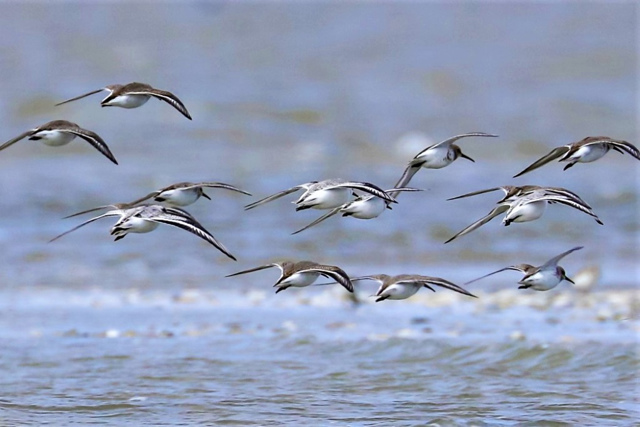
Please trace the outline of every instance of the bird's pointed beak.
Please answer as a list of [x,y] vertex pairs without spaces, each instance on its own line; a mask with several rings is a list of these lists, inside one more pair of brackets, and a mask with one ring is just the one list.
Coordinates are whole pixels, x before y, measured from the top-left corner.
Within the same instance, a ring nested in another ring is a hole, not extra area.
[[472,162],[475,162],[475,160],[461,152],[460,153],[460,157],[464,158]]
[[575,282],[571,279],[565,275],[564,278],[566,280],[571,283],[575,285]]
[[207,195],[207,194],[203,192],[202,195],[202,197],[204,197],[209,200],[211,200],[211,197]]

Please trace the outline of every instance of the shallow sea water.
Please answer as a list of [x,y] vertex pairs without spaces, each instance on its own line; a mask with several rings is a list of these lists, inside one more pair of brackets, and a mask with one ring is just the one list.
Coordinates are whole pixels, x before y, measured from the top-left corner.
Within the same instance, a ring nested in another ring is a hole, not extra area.
[[256,290],[248,294],[229,292],[221,302],[216,294],[193,291],[176,294],[94,291],[84,301],[76,293],[43,291],[40,302],[17,302],[3,306],[4,347],[1,360],[3,398],[0,402],[3,425],[81,424],[146,425],[220,424],[224,425],[331,424],[366,425],[632,425],[638,418],[638,302],[631,291],[603,294],[578,295],[564,291],[544,301],[537,295],[520,298],[510,290],[480,295],[482,303],[449,295],[435,300],[419,293],[414,301],[352,304],[334,291],[311,289],[305,293],[292,291],[275,296]]
[[[100,133],[120,163],[117,167],[80,141],[55,149],[25,140],[0,153],[0,195],[5,213],[0,222],[0,341],[0,425],[505,425],[636,425],[640,419],[639,214],[640,162],[613,152],[597,162],[565,170],[555,162],[518,179],[509,178],[553,147],[591,135],[608,135],[638,144],[637,4],[629,3],[315,3],[60,3],[15,3],[0,4],[1,141],[50,120],[64,118]],[[338,287],[314,287],[273,294],[276,269],[227,279],[227,274],[282,259],[310,259],[340,266],[351,275],[416,273],[442,277],[459,284],[508,265],[525,262],[537,265],[578,244],[586,247],[561,261],[577,286],[563,283],[549,293],[516,290],[518,273],[506,272],[467,287],[479,298],[423,290],[407,301],[372,302],[375,284],[359,283],[355,300]],[[397,206],[372,222],[336,217],[296,236],[289,234],[322,214],[316,211],[294,212],[289,197],[245,213],[244,204],[305,181],[337,177],[370,181],[384,188],[392,187],[409,159],[428,144],[468,130],[498,133],[497,140],[468,139],[459,145],[476,163],[461,159],[445,169],[419,171],[411,185],[426,191],[402,195]],[[250,191],[254,197],[211,191],[212,198],[186,208],[239,258],[237,264],[194,237],[166,227],[114,243],[108,234],[109,220],[99,221],[51,244],[47,241],[80,221],[61,217],[95,206],[130,200],[169,184],[188,180],[224,181]],[[448,202],[447,197],[505,184],[561,185],[582,195],[606,225],[600,226],[583,213],[552,205],[539,221],[502,227],[497,220],[445,246],[443,241],[490,210],[499,194]],[[191,123],[166,104],[152,100],[137,110],[99,108],[100,94],[57,108],[54,103],[105,85],[138,80],[172,91],[185,102],[194,119]]]

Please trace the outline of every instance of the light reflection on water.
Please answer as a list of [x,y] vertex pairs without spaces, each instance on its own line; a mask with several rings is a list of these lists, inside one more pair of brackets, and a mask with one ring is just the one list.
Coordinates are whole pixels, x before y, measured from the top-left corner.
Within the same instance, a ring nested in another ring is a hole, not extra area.
[[506,292],[481,293],[478,301],[446,294],[417,294],[413,300],[357,305],[341,300],[342,291],[316,288],[272,294],[188,292],[173,295],[155,291],[142,292],[94,291],[86,300],[76,291],[42,290],[37,303],[22,299],[1,308],[6,315],[0,326],[8,339],[1,355],[3,399],[0,403],[6,422],[36,423],[43,418],[54,423],[97,422],[118,425],[124,422],[145,425],[233,421],[254,425],[339,421],[359,424],[379,423],[462,422],[501,424],[568,422],[604,423],[610,419],[626,425],[637,417],[637,371],[640,366],[637,349],[638,303],[633,304],[633,291],[603,292],[581,296],[561,291],[554,297],[539,293],[521,293],[518,299]]
[[[71,120],[102,135],[121,164],[116,167],[80,141],[55,149],[25,140],[0,153],[0,195],[6,215],[0,220],[2,333],[7,345],[0,358],[4,373],[0,424],[82,423],[129,424],[288,424],[340,422],[352,425],[449,423],[545,425],[554,422],[631,424],[637,417],[637,296],[629,292],[638,285],[638,164],[632,157],[611,153],[600,161],[565,171],[556,162],[514,181],[510,177],[552,147],[591,135],[607,135],[637,143],[637,79],[634,5],[528,4],[218,4],[44,5],[3,4],[0,32],[8,47],[0,51],[2,139],[56,118]],[[515,293],[513,275],[473,286],[478,302],[419,293],[414,301],[352,307],[331,290],[308,289],[266,298],[275,272],[224,280],[224,275],[279,258],[306,258],[338,264],[351,274],[418,273],[439,276],[461,283],[504,266],[525,262],[537,265],[577,244],[586,248],[562,262],[569,272],[599,266],[602,275],[593,295],[580,297],[564,284],[552,293]],[[321,215],[317,212],[293,212],[288,198],[245,213],[242,206],[258,198],[309,180],[337,177],[370,181],[386,189],[394,184],[408,161],[426,142],[402,137],[417,131],[434,142],[468,130],[498,133],[496,141],[468,140],[459,144],[476,162],[457,161],[445,170],[421,170],[410,184],[425,192],[401,195],[399,204],[373,222],[335,217],[295,237],[289,234]],[[165,228],[113,244],[106,232],[109,220],[98,222],[49,245],[45,242],[78,222],[59,218],[89,207],[130,200],[173,182],[221,180],[252,192],[255,197],[213,192],[214,199],[187,208],[240,259],[235,264],[194,237]],[[450,196],[506,184],[562,185],[580,194],[606,223],[601,227],[579,212],[553,205],[540,221],[503,227],[496,221],[445,246],[443,241],[490,210],[498,195],[448,202]],[[138,110],[100,109],[100,94],[56,109],[53,103],[104,85],[141,80],[177,93],[195,118],[192,123],[165,104],[151,101]]]

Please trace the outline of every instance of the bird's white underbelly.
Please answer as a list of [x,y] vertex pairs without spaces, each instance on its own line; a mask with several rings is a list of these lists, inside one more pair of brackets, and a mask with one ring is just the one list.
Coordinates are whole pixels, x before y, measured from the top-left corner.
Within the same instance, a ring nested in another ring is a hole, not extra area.
[[449,155],[449,147],[436,147],[438,148],[428,150],[415,158],[425,162],[420,167],[430,169],[439,169],[447,166],[453,162]]
[[297,287],[305,287],[310,285],[316,281],[320,274],[316,272],[298,272],[300,273],[295,273],[280,283],[283,285],[287,285]]
[[547,204],[546,200],[539,201],[523,204],[519,204],[510,209],[507,213],[503,222],[507,221],[518,222],[525,222],[534,220],[540,218],[543,214],[546,208]]
[[603,144],[592,144],[580,148],[567,160],[576,160],[581,163],[588,163],[597,160],[602,157],[608,152],[608,148]]
[[531,288],[535,290],[543,291],[551,289],[555,287],[560,283],[561,279],[557,276],[548,271],[539,272],[520,282],[523,284],[531,285]]
[[159,223],[140,218],[133,217],[128,219],[123,223],[122,223],[121,227],[126,226],[127,232],[136,233],[145,233],[150,232],[154,230],[158,227]]
[[139,107],[144,104],[149,100],[150,96],[148,95],[134,95],[129,94],[117,96],[111,100],[103,104],[105,105],[125,108],[135,108]]
[[179,206],[186,206],[196,202],[200,196],[198,193],[197,189],[193,188],[194,189],[178,189],[168,190],[159,194],[155,199],[158,201],[166,202],[168,204]]
[[352,216],[359,219],[372,219],[377,217],[386,210],[387,205],[385,201],[378,197],[373,197],[366,200],[358,200],[350,203],[340,212],[348,213]]
[[51,146],[60,146],[65,145],[72,141],[76,136],[72,133],[59,131],[57,130],[46,130],[37,132],[37,133],[31,137],[37,137],[39,141],[46,145]]
[[392,284],[382,291],[377,294],[377,296],[384,297],[388,297],[388,299],[399,300],[408,298],[418,292],[421,286],[406,284]]
[[348,188],[334,188],[328,189],[318,190],[304,196],[295,203],[301,207],[310,207],[316,209],[332,209],[348,203],[351,196],[352,190]]

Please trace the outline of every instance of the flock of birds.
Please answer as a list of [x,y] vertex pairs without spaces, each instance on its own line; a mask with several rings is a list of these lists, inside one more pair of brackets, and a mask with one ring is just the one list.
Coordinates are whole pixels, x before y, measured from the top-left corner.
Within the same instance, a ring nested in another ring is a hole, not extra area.
[[[245,206],[246,211],[301,190],[305,190],[294,203],[296,211],[308,209],[328,210],[325,214],[293,234],[299,233],[337,214],[362,219],[373,219],[392,207],[401,192],[422,191],[408,186],[414,175],[422,169],[442,169],[461,157],[473,162],[454,142],[469,137],[498,137],[493,134],[474,132],[455,136],[425,148],[412,158],[394,188],[384,190],[372,183],[331,179],[303,183],[261,199]],[[192,233],[208,242],[231,259],[236,260],[235,256],[190,214],[181,207],[190,205],[202,197],[210,198],[204,191],[208,188],[224,189],[252,196],[248,192],[231,185],[220,182],[181,182],[152,192],[132,202],[106,205],[76,213],[65,218],[102,210],[106,211],[51,239],[53,241],[97,220],[108,217],[119,217],[110,232],[118,241],[130,233],[148,233],[162,224],[172,225]],[[312,285],[321,275],[341,285],[350,292],[354,292],[353,281],[376,280],[380,285],[376,293],[376,302],[388,299],[407,299],[423,287],[435,291],[434,286],[442,287],[472,297],[476,297],[462,287],[442,278],[407,274],[392,276],[380,274],[351,278],[339,267],[308,261],[272,263],[231,274],[227,278],[273,267],[279,268],[280,276],[275,285],[277,293],[290,287],[304,287]],[[603,224],[587,203],[578,195],[564,188],[528,185],[522,186],[505,186],[481,190],[451,198],[453,200],[500,190],[506,194],[489,213],[460,231],[444,243],[448,243],[475,230],[501,214],[505,214],[502,222],[506,227],[513,222],[526,222],[541,218],[548,204],[562,204],[578,210],[594,218],[598,224]],[[640,153],[637,147],[626,141],[600,136],[591,137],[556,148],[513,177],[517,177],[534,170],[556,159],[567,164],[564,171],[578,163],[589,163],[599,159],[611,150],[628,154],[640,161]],[[0,145],[0,151],[23,139],[38,140],[49,146],[63,146],[78,137],[89,143],[112,162],[118,164],[116,159],[103,139],[95,133],[67,120],[55,120],[27,131]],[[156,89],[147,84],[134,82],[126,85],[110,85],[56,104],[61,105],[104,91],[110,92],[101,102],[102,107],[138,108],[152,97],[168,103],[188,119],[192,119],[185,105],[172,92]],[[466,283],[465,285],[506,270],[515,270],[523,273],[519,288],[545,291],[553,288],[564,280],[574,283],[558,263],[562,258],[583,247],[578,246],[557,255],[538,267],[527,264],[508,266]],[[142,203],[150,199],[156,204]]]

